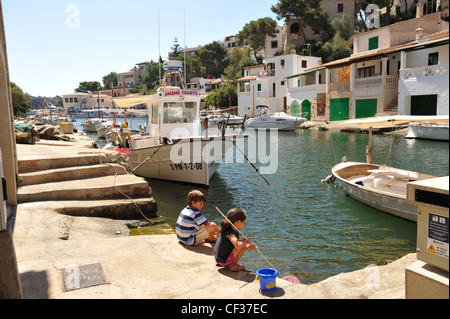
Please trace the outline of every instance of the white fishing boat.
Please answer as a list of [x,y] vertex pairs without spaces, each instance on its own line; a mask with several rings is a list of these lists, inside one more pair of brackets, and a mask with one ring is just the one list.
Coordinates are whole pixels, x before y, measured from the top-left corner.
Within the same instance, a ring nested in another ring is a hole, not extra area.
[[300,125],[308,119],[304,118],[291,116],[283,112],[277,112],[271,113],[268,107],[264,105],[259,105],[255,107],[260,113],[260,115],[254,118],[251,118],[245,122],[245,127],[251,127],[256,129],[258,128],[269,129],[273,128],[284,131],[289,130],[294,130]]
[[427,139],[436,140],[449,141],[449,122],[428,122],[416,121],[409,124],[409,131],[405,138],[420,139]]
[[97,129],[96,129],[98,125],[106,121],[105,119],[97,118],[87,118],[81,125],[83,126],[83,130],[88,133],[97,133]]
[[416,205],[409,204],[406,199],[407,195],[407,183],[437,177],[430,175],[385,166],[358,162],[349,162],[343,161],[332,168],[332,175],[337,181],[344,192],[356,200],[381,211],[412,221],[417,222],[418,209]]
[[200,107],[201,96],[197,90],[185,89],[181,71],[183,64],[179,61],[166,61],[163,66],[166,72],[164,76],[166,83],[174,81],[180,83],[183,88],[167,85],[158,89],[157,93],[151,96],[134,97],[130,99],[120,98],[113,100],[120,107],[128,107],[134,104],[146,103],[149,121],[148,127],[150,132],[131,135],[123,130],[113,130],[117,135],[110,138],[124,148],[124,152],[128,153],[130,166],[133,173],[143,177],[191,183],[196,184],[209,185],[210,180],[231,145],[231,139],[236,136],[227,136],[223,135],[209,136],[207,130],[201,136]]
[[113,125],[113,121],[104,121],[96,125],[96,131],[99,138],[105,138],[106,136],[111,130],[114,126]]
[[417,222],[418,212],[417,206],[407,203],[407,183],[435,178],[436,176],[429,175],[413,171],[405,170],[382,165],[377,165],[372,163],[372,130],[370,127],[369,132],[369,144],[366,150],[367,162],[348,162],[345,156],[340,164],[335,165],[332,169],[332,174],[322,182],[331,182],[337,181],[342,190],[348,195],[358,201],[379,210],[407,220]]

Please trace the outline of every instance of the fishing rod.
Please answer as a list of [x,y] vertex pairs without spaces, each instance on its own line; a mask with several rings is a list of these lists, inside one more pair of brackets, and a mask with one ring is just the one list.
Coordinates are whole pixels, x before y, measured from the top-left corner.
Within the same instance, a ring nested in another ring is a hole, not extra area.
[[[238,232],[244,239],[248,239],[249,241],[249,238],[244,235],[240,230],[236,228],[232,222],[223,214],[217,206],[215,206],[216,210],[227,220],[234,229],[238,231]],[[283,278],[282,279],[289,281],[292,283],[298,283],[299,285],[300,281],[297,277],[291,275],[282,277],[281,273],[279,273],[279,276]],[[256,248],[255,250],[260,254],[271,267],[271,268],[275,269],[275,268],[269,260]]]
[[236,144],[236,141],[234,140],[232,140],[233,143],[236,148],[237,148],[247,161],[255,170],[264,180],[269,186],[270,184],[266,178],[262,175],[256,167],[248,158]]

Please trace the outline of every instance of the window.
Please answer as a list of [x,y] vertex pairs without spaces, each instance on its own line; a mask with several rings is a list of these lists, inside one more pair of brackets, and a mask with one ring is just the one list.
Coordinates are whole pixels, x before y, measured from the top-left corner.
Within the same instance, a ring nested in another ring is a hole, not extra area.
[[78,103],[78,98],[75,97],[74,99],[74,103]]
[[281,86],[284,86],[285,85],[285,81],[281,81]]
[[257,91],[260,92],[262,91],[262,87],[260,83],[258,84],[257,85]]
[[69,99],[67,98],[65,98],[65,103],[69,103]]
[[165,102],[164,105],[164,123],[193,123],[196,117],[196,111],[195,102]]
[[370,67],[361,68],[357,70],[358,76],[358,78],[363,78],[370,77],[374,76],[375,72],[375,66],[368,66]]
[[158,109],[158,105],[157,103],[153,103],[152,106],[152,116],[151,123],[154,124],[158,124],[158,120],[159,114]]
[[435,53],[430,53],[428,56],[428,65],[435,65],[439,64],[438,59],[439,61],[438,56],[438,52],[433,52]]
[[344,12],[344,4],[342,3],[338,3],[337,6],[337,12],[340,13]]
[[271,44],[271,48],[278,48],[278,41],[272,41]]
[[378,36],[371,38],[369,38],[369,50],[373,50],[378,48]]
[[306,60],[302,60],[301,62],[302,64],[302,68],[307,68],[307,61]]

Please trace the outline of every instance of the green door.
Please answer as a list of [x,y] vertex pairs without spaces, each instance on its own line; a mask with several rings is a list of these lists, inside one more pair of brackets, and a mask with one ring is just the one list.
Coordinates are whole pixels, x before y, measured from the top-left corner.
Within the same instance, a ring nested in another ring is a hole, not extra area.
[[297,117],[299,115],[300,111],[300,105],[297,101],[293,101],[291,104],[291,114],[292,116],[296,116]]
[[311,102],[308,100],[304,100],[302,103],[302,117],[303,117],[310,121],[311,119]]
[[330,99],[330,121],[337,121],[348,120],[349,118],[349,98],[342,98],[340,99]]
[[363,100],[358,100],[356,101],[355,118],[360,118],[373,117],[376,115],[377,111],[377,99],[361,99]]

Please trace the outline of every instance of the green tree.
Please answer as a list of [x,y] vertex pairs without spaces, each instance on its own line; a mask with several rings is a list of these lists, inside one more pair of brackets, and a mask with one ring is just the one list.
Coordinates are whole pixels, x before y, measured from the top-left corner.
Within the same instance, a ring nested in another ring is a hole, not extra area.
[[219,78],[223,74],[225,69],[229,63],[227,50],[221,45],[215,41],[206,45],[196,52],[196,54],[199,58],[201,64],[205,69],[206,75],[215,78]]
[[172,51],[169,54],[169,59],[176,59],[179,55],[180,57],[181,53],[183,50],[180,44],[178,44],[178,40],[177,37],[175,37],[174,42],[174,44],[171,48]]
[[24,114],[33,107],[29,95],[23,92],[21,88],[16,85],[15,83],[11,82],[11,93],[12,97],[13,111],[14,115]]
[[97,91],[101,86],[99,82],[97,81],[83,81],[85,82],[80,82],[79,87],[75,89],[75,92],[80,92],[85,93]]
[[237,105],[237,88],[235,84],[230,81],[225,84],[220,88],[216,90],[209,96],[205,98],[205,106],[208,107],[211,105],[221,108],[227,108],[231,105]]
[[117,76],[116,72],[112,72],[102,78],[103,85],[104,89],[112,89],[112,86],[117,85]]
[[244,26],[237,36],[239,39],[239,45],[243,45],[244,43],[248,43],[250,47],[254,52],[255,60],[258,60],[257,53],[264,49],[266,44],[266,37],[269,36],[273,37],[277,36],[274,33],[277,23],[271,18],[267,17],[265,18],[261,18],[255,21],[256,20],[251,21]]
[[[184,68],[186,71],[186,75],[187,79],[186,80],[196,77],[206,77],[207,75],[206,67],[203,65],[201,60],[200,59],[199,55],[195,54],[194,55],[188,56],[186,58],[186,62],[184,66]],[[185,56],[181,55],[174,60],[178,60],[183,62],[184,65],[184,57]]]
[[229,55],[230,64],[225,70],[225,78],[229,80],[242,77],[242,71],[244,67],[250,66],[254,64],[250,58],[250,48],[235,48]]
[[161,70],[161,75],[164,73],[163,68],[163,62],[159,63],[151,61],[147,68],[147,72],[142,75],[142,77],[143,83],[147,84],[147,87],[149,91],[151,91],[155,89],[158,85],[159,81],[159,74]]
[[295,20],[299,25],[303,36],[304,42],[308,42],[304,30],[306,26],[310,26],[313,30],[320,30],[323,38],[327,39],[332,38],[333,34],[330,34],[331,27],[328,13],[323,13],[321,4],[321,0],[279,0],[277,4],[272,6],[271,9],[277,16],[278,20],[285,19],[288,21]]

